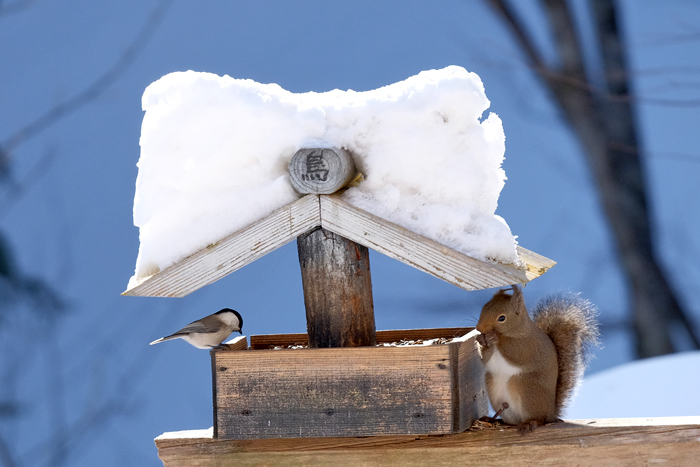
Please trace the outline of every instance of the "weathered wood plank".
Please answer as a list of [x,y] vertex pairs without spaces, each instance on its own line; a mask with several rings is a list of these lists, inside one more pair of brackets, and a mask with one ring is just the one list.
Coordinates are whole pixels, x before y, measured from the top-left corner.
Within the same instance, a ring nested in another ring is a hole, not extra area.
[[516,248],[518,255],[527,268],[526,273],[528,280],[532,280],[540,276],[546,272],[556,264],[556,262],[550,259],[522,247],[518,245]]
[[268,216],[233,234],[147,279],[138,285],[124,292],[123,295],[140,296],[182,297],[235,271],[293,240],[302,234],[320,225],[318,195],[308,195],[275,211]]
[[228,350],[247,350],[249,347],[247,337],[243,335],[234,338],[226,342],[225,345],[228,346]]
[[309,347],[314,348],[371,346],[376,344],[376,335],[368,248],[320,227],[298,237],[297,241],[305,304]]
[[166,467],[210,467],[267,465],[272,466],[404,466],[408,467],[429,465],[436,467],[460,465],[501,467],[505,465],[544,466],[576,465],[583,466],[634,466],[656,464],[679,466],[696,466],[700,457],[700,417],[668,417],[670,418],[573,420],[539,428],[533,433],[521,437],[513,427],[441,436],[385,436],[358,438],[322,438],[300,439],[236,440],[213,440],[210,429],[183,433],[167,433],[155,440],[160,458]]
[[219,352],[215,354],[217,423],[215,436],[236,439],[289,437],[354,436],[406,433],[449,433],[452,429],[452,392],[449,345],[436,345],[421,347],[363,347],[287,350],[252,350],[244,352]]
[[[216,352],[220,349],[216,350],[210,350],[211,362],[212,367],[211,369],[212,379],[213,421],[214,425],[213,430],[216,431],[217,417],[216,397],[217,393],[217,374],[223,370],[220,366],[217,370],[216,359],[213,357],[212,352]],[[234,351],[249,350],[248,342],[246,336],[239,336],[225,343],[228,347],[228,351]]]
[[520,269],[512,265],[484,262],[458,252],[452,249],[355,207],[334,196],[322,196],[320,200],[321,204],[321,223],[324,228],[381,253],[403,262],[466,290],[473,290],[525,283],[545,272],[554,262],[524,249],[519,249],[526,259],[536,263],[529,267]]
[[[281,437],[346,436],[409,433],[449,433],[466,429],[475,419],[486,414],[488,408],[483,381],[483,370],[476,352],[475,337],[477,333],[471,328],[447,328],[407,331],[378,331],[379,338],[392,342],[403,340],[445,337],[460,337],[449,344],[421,346],[277,350],[253,350],[242,352],[211,350],[214,378],[215,436],[240,439]],[[266,348],[292,343],[303,344],[305,335],[251,336],[251,348]]]
[[[455,401],[455,427],[453,432],[457,433],[467,430],[473,422],[489,412],[489,403],[485,385],[485,371],[476,345],[461,345],[452,347],[453,352],[457,354],[456,374],[459,396]],[[472,329],[466,337],[471,338],[479,333]]]
[[526,266],[522,269],[510,265],[477,260],[394,224],[372,215],[352,206],[333,195],[308,195],[277,210],[265,218],[227,237],[154,275],[123,293],[123,295],[144,296],[182,297],[235,271],[318,226],[322,227],[357,243],[403,262],[467,290],[472,290],[524,283],[538,277],[557,263],[551,260],[521,247],[516,249]]

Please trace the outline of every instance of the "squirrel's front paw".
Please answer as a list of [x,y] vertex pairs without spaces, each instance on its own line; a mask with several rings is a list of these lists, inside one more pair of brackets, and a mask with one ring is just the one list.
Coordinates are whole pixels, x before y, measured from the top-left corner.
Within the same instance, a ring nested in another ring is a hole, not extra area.
[[495,331],[491,330],[484,333],[480,333],[476,338],[477,342],[483,347],[486,347],[497,344],[499,340],[498,335]]
[[485,338],[487,345],[494,345],[498,343],[499,342],[499,338],[497,332],[491,330],[483,334]]

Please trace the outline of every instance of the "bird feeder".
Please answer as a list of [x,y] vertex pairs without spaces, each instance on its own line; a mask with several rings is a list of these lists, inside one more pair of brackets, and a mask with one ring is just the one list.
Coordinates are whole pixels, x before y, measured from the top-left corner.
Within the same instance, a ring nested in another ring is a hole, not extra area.
[[[487,414],[488,404],[473,328],[460,328],[375,331],[375,325],[368,248],[387,255],[468,291],[525,283],[545,273],[555,262],[518,246],[517,251],[523,266],[480,261],[347,203],[336,194],[358,177],[350,152],[336,148],[310,148],[298,150],[289,165],[292,186],[304,196],[127,290],[123,295],[181,297],[218,280],[293,240],[297,241],[305,301],[308,333],[258,336],[240,339],[227,350],[212,350],[214,438],[244,439],[460,433],[469,427],[474,420]],[[396,346],[384,346],[393,342],[442,339],[444,344]]]

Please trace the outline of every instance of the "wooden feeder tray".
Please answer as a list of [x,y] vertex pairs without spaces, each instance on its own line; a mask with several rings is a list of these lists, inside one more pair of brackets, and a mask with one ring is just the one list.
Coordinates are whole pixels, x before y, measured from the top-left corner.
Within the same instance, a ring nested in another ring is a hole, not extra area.
[[[252,336],[249,350],[245,338],[241,339],[228,350],[212,350],[214,438],[235,439],[338,437],[410,434],[446,434],[462,432],[471,426],[473,421],[488,413],[488,402],[484,384],[483,369],[475,345],[476,332],[471,328],[430,329],[381,331],[376,332],[378,346],[310,349],[287,349],[291,344],[307,345],[308,334],[289,334]],[[445,344],[393,346],[381,345],[387,343],[461,337]]]

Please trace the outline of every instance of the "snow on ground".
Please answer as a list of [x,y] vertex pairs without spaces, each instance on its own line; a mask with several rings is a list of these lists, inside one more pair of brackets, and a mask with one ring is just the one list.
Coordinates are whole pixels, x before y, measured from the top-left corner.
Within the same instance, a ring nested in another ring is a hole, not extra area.
[[568,419],[613,418],[679,416],[700,416],[700,400],[697,396],[700,385],[700,351],[694,351],[641,360],[626,364],[586,377],[572,403],[564,415]]
[[289,182],[287,167],[292,155],[302,147],[343,147],[351,151],[366,180],[342,196],[352,204],[479,259],[517,262],[515,239],[505,221],[494,213],[506,176],[501,167],[506,146],[501,120],[493,113],[482,119],[484,111],[490,106],[479,76],[455,65],[441,70],[425,71],[402,82],[367,92],[339,91],[293,94],[277,85],[189,71],[168,74],[146,88],[142,103],[145,114],[140,142],[141,152],[134,205],[134,224],[140,228],[140,249],[130,286],[263,217],[299,197]]

